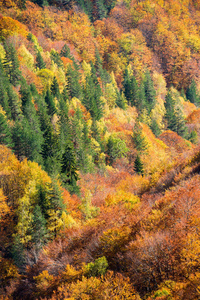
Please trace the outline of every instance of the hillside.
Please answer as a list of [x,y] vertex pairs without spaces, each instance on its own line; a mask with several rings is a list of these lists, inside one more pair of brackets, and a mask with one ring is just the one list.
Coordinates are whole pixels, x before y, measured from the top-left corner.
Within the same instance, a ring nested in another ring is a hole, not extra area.
[[200,297],[199,223],[200,215],[200,147],[200,2],[186,0],[122,1],[94,0],[75,1],[55,0],[0,0],[0,269],[0,300],[52,299],[67,299],[194,300]]

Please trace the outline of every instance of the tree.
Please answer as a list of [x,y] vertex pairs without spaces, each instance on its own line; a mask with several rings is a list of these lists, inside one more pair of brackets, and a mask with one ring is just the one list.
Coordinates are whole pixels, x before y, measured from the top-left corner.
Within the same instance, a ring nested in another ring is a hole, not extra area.
[[147,107],[148,112],[150,112],[155,105],[155,100],[156,92],[154,88],[153,82],[151,78],[151,76],[149,70],[147,70],[145,74],[144,80],[143,81],[145,93],[145,95]]
[[85,85],[83,89],[83,99],[82,101],[87,110],[89,111],[93,119],[98,120],[103,116],[103,103],[101,98],[102,94],[101,88],[97,78],[95,69],[92,63],[91,66],[91,75],[86,76],[86,80]]
[[71,193],[79,193],[79,188],[77,185],[77,180],[79,179],[78,172],[77,164],[73,144],[69,142],[66,146],[65,149],[65,151],[62,156],[61,163],[61,178],[64,185],[70,192]]
[[51,117],[52,116],[56,113],[56,109],[53,97],[50,90],[48,89],[46,92],[45,98],[44,98],[47,105],[48,113]]
[[46,65],[43,59],[39,50],[37,50],[36,61],[36,66],[35,64],[36,68],[41,69],[45,69],[46,67]]
[[137,171],[137,173],[142,175],[143,177],[144,173],[144,166],[139,155],[137,154],[134,164],[134,169],[136,173]]
[[11,147],[13,146],[12,141],[11,129],[10,129],[8,124],[7,121],[7,120],[4,114],[0,112],[0,144],[3,144],[7,146],[7,147]]
[[193,79],[191,83],[187,89],[186,92],[186,96],[188,100],[196,105],[199,105],[200,103],[200,96],[198,94],[197,87],[195,82],[194,79]]
[[139,123],[138,120],[135,124],[133,132],[133,141],[137,150],[139,154],[145,152],[148,148],[148,144],[142,132],[142,128]]
[[3,63],[4,69],[6,73],[7,74],[11,84],[15,85],[16,87],[19,83],[21,79],[21,72],[19,69],[19,62],[18,60],[16,51],[14,47],[10,42],[10,44],[6,44],[5,42],[4,47],[6,53],[5,56]]

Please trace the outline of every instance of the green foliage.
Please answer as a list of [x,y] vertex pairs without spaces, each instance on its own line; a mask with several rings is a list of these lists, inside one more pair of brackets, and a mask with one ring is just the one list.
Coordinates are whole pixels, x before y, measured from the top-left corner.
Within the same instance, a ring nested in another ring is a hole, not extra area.
[[104,275],[103,276],[107,273],[106,272],[108,267],[108,263],[106,257],[104,256],[95,260],[94,263],[92,262],[86,265],[86,273],[88,277],[94,276],[93,277]]
[[6,54],[5,52],[5,57],[3,63],[4,69],[10,81],[10,83],[16,86],[20,83],[21,77],[21,72],[19,69],[19,63],[14,45],[10,43],[11,44],[6,44],[5,42],[4,47]]
[[83,98],[82,102],[91,115],[94,120],[100,120],[100,119],[103,115],[103,102],[101,98],[102,94],[101,88],[98,81],[95,69],[92,63],[91,66],[91,75],[89,75],[86,77],[86,81],[85,85],[83,89]]
[[111,164],[118,158],[125,157],[128,151],[128,149],[124,140],[123,140],[118,137],[116,137],[112,135],[110,135],[108,139],[107,146],[106,155],[107,153],[107,163]]
[[141,175],[144,175],[144,166],[139,155],[137,154],[134,164],[134,168],[135,172],[136,172]]
[[144,136],[142,132],[142,128],[139,123],[140,122],[136,122],[133,132],[133,141],[138,152],[139,153],[145,153],[148,148],[148,144],[145,137]]
[[19,235],[15,235],[13,242],[12,248],[11,250],[11,254],[16,266],[20,269],[23,270],[25,266],[26,262],[25,257],[25,250],[23,244],[21,243]]
[[198,93],[196,84],[194,80],[194,78],[191,83],[187,89],[186,92],[186,96],[188,100],[196,105],[199,105],[200,103],[200,95]]
[[188,138],[188,130],[185,124],[186,124],[186,122],[183,116],[183,114],[177,99],[176,98],[177,94],[173,93],[171,89],[169,89],[165,99],[165,107],[166,111],[165,118],[167,121],[167,126],[170,130],[174,131],[178,134],[184,138]]
[[41,70],[41,69],[45,69],[46,67],[46,65],[39,50],[37,51],[36,60],[36,66],[35,64],[36,68],[37,68]]
[[0,144],[3,144],[7,146],[7,147],[11,147],[13,146],[12,141],[11,130],[7,122],[7,120],[5,116],[5,115],[0,112]]
[[79,193],[79,188],[77,185],[77,180],[79,179],[78,172],[77,163],[75,155],[74,147],[72,143],[68,143],[65,148],[65,150],[62,156],[61,161],[61,179],[63,184],[70,192],[71,193]]

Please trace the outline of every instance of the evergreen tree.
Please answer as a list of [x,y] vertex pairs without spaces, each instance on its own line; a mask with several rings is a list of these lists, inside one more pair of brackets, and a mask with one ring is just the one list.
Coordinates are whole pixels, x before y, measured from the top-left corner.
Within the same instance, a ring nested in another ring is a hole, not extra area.
[[31,230],[32,242],[35,252],[34,253],[35,263],[37,263],[37,260],[39,255],[39,251],[41,250],[45,243],[47,239],[47,232],[46,225],[46,221],[42,213],[42,211],[39,205],[37,204],[34,209],[33,212],[33,217],[31,226]]
[[18,60],[16,51],[13,45],[11,44],[6,44],[5,42],[4,47],[6,53],[5,56],[3,63],[4,69],[6,73],[7,74],[11,84],[15,86],[16,86],[20,83],[21,77],[21,72],[19,69],[19,62]]
[[154,119],[153,119],[150,127],[152,131],[155,135],[157,138],[161,133],[161,131],[156,120]]
[[137,150],[139,154],[146,151],[148,148],[148,144],[144,136],[143,137],[142,128],[139,123],[140,122],[136,122],[135,127],[134,125],[133,136],[133,141]]
[[144,174],[144,168],[143,164],[139,155],[137,154],[134,164],[134,168],[135,172],[136,172],[141,175],[143,176]]
[[52,116],[56,113],[56,109],[53,97],[50,90],[48,89],[46,92],[45,98],[44,98],[47,105],[48,113],[51,117]]
[[145,93],[146,102],[147,106],[147,110],[150,112],[155,105],[155,102],[156,92],[154,88],[153,82],[151,78],[151,76],[149,70],[147,70],[145,74],[144,81],[143,81]]
[[101,20],[106,17],[107,13],[107,10],[104,4],[104,0],[96,0],[95,3],[96,1],[96,5],[98,14],[97,18]]
[[128,70],[126,67],[124,74],[123,86],[124,88],[124,94],[127,100],[129,105],[131,104],[132,96],[131,80],[129,74]]
[[7,147],[11,147],[13,146],[12,142],[12,138],[11,129],[10,129],[8,124],[7,121],[6,117],[1,113],[0,114],[0,144],[3,144],[7,146]]
[[43,59],[39,50],[37,50],[36,61],[36,66],[35,64],[36,68],[42,69],[45,69],[46,67],[46,65]]
[[63,67],[63,63],[60,56],[58,52],[53,49],[50,51],[50,55],[52,62],[53,60],[55,64],[56,63],[58,67]]
[[59,85],[57,80],[55,76],[54,75],[53,81],[51,85],[50,91],[51,89],[51,93],[55,98],[56,96],[58,100],[60,98],[60,94]]
[[136,106],[134,107],[139,108],[139,89],[135,76],[132,76],[131,79],[131,99],[130,101],[132,106]]
[[68,86],[67,84],[69,96],[71,98],[75,97],[79,99],[81,99],[81,87],[79,82],[80,78],[80,76],[77,69],[74,67],[72,68],[71,64],[68,68],[67,73],[67,80]]
[[87,110],[89,111],[93,119],[98,120],[103,116],[103,103],[101,99],[102,92],[96,74],[93,64],[91,66],[91,75],[87,76],[85,86],[83,90],[83,99],[82,101]]
[[197,87],[195,82],[194,79],[193,79],[191,83],[187,89],[186,94],[186,96],[188,100],[196,105],[199,105],[200,103],[200,96],[198,94]]
[[19,235],[15,235],[12,246],[11,250],[11,254],[14,261],[17,267],[22,271],[24,270],[26,262],[25,257],[25,250],[23,245],[20,239]]
[[10,109],[11,115],[11,117],[14,121],[21,116],[21,112],[22,114],[20,107],[20,101],[17,94],[14,90],[10,83],[7,87],[6,85],[6,90],[8,97],[8,101]]
[[124,92],[120,93],[117,88],[116,92],[117,94],[116,105],[124,110],[127,108],[126,100],[123,93]]
[[61,57],[65,57],[71,59],[72,59],[71,56],[70,52],[70,48],[65,44],[62,48],[60,54]]
[[2,63],[0,58],[0,104],[6,113],[8,118],[12,117],[11,116],[11,111],[9,105],[9,101],[6,89],[6,87],[10,84],[8,80],[4,71]]
[[72,143],[68,143],[66,146],[64,154],[62,156],[62,161],[61,176],[62,182],[66,188],[71,192],[69,193],[79,193],[79,188],[77,185],[77,180],[79,179],[78,172],[77,163],[75,155],[74,147]]
[[176,101],[172,95],[171,90],[168,90],[168,92],[165,99],[165,107],[166,111],[165,118],[167,122],[167,128],[175,132],[184,138],[188,138],[188,130],[186,126],[186,122],[183,116],[183,114],[180,108],[176,105]]
[[139,90],[138,95],[139,99],[138,108],[139,112],[141,112],[145,109],[147,108],[146,98],[145,91],[144,83],[142,81],[139,87]]

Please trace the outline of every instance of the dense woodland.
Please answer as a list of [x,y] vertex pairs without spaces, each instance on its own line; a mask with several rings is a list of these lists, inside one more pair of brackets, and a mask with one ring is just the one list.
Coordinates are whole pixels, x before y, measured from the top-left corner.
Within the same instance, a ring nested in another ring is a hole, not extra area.
[[196,300],[200,299],[200,75],[200,0],[194,0],[45,0],[0,0],[0,300],[63,300]]

